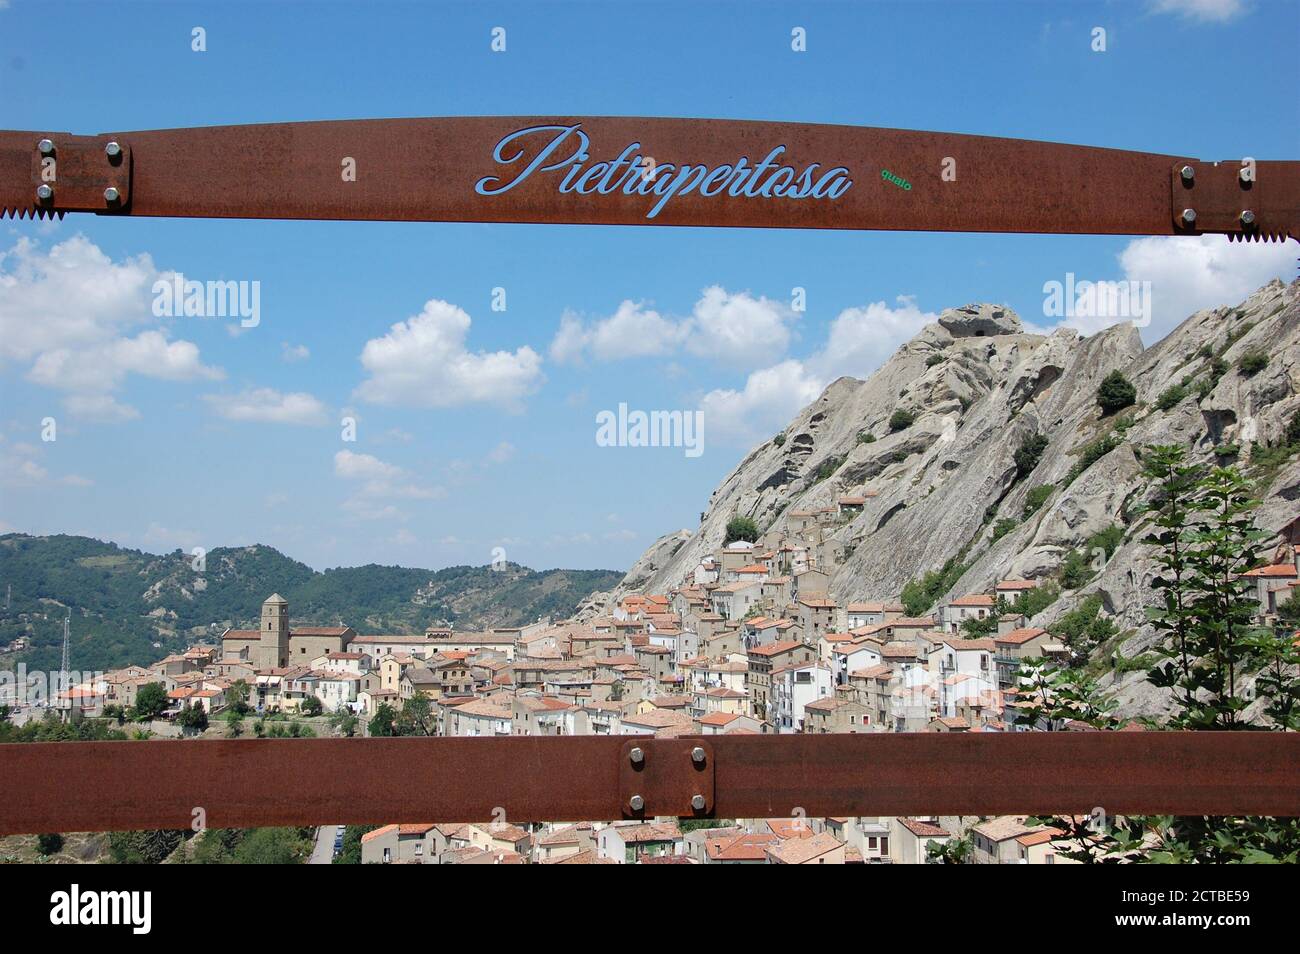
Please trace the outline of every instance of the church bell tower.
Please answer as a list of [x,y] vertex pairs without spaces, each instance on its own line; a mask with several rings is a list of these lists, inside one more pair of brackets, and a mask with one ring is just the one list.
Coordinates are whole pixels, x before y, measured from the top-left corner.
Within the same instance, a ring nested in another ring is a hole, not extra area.
[[287,601],[278,594],[273,594],[263,604],[261,613],[259,659],[258,669],[282,668],[287,665],[289,656],[289,625]]

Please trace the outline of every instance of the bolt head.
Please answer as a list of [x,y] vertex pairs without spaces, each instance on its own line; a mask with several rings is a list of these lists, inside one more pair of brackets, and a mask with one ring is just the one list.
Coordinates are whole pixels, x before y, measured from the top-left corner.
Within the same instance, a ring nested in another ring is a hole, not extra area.
[[691,803],[693,809],[697,811],[701,811],[705,808],[706,802],[704,796],[701,794],[696,794],[692,796]]
[[633,764],[639,764],[643,763],[645,758],[643,749],[639,747],[634,747],[630,750],[629,755],[630,759]]
[[122,154],[122,150],[120,144],[115,141],[109,141],[105,147],[105,153],[110,158],[115,158]]
[[1253,225],[1256,218],[1255,213],[1251,210],[1243,210],[1240,215],[1240,220],[1243,225],[1248,226]]
[[632,811],[638,812],[643,810],[645,805],[644,798],[638,794],[633,794],[629,800],[629,805]]
[[701,764],[705,762],[706,756],[705,750],[701,747],[697,746],[692,749],[691,756],[692,760],[697,764]]
[[54,151],[55,147],[53,142],[47,138],[45,139],[41,139],[38,143],[38,150],[43,155],[51,155]]
[[116,187],[107,187],[104,192],[104,198],[107,203],[116,203],[120,198],[120,193]]
[[1195,171],[1193,167],[1189,165],[1184,165],[1180,170],[1180,177],[1186,182],[1194,181]]
[[1188,208],[1183,210],[1181,217],[1183,223],[1190,226],[1195,223],[1197,215],[1194,209]]
[[39,200],[46,201],[50,200],[53,196],[53,188],[47,184],[42,184],[36,188],[36,195]]

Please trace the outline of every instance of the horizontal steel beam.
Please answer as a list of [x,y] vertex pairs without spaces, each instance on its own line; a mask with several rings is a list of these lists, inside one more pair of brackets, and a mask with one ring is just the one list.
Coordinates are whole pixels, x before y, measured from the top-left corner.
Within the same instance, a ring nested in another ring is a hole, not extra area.
[[[725,818],[750,817],[1087,813],[1099,805],[1109,814],[1300,815],[1300,733],[1072,732],[1068,733],[719,736],[665,740],[624,736],[463,738],[397,738],[0,744],[0,834],[190,827],[200,809],[208,827],[247,827],[347,823],[604,820],[668,815]],[[640,749],[638,764],[630,767],[632,745]],[[633,794],[644,800],[639,810],[629,805]],[[704,811],[692,806],[703,795]]]

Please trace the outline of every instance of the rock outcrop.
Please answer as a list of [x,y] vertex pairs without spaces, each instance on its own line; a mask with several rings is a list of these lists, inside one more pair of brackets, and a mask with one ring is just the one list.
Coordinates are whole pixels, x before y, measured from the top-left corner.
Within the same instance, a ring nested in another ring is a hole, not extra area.
[[[1137,329],[1127,322],[1086,338],[1067,328],[1045,335],[1026,333],[1016,313],[1003,306],[983,304],[948,310],[908,342],[866,380],[837,379],[780,434],[751,451],[713,493],[699,528],[659,539],[613,592],[666,590],[722,543],[726,522],[734,515],[752,516],[761,529],[781,525],[791,512],[835,506],[841,495],[866,496],[862,512],[838,518],[832,529],[836,561],[830,591],[841,602],[895,598],[906,583],[955,559],[966,568],[952,592],[979,592],[1006,577],[1046,578],[1095,533],[1116,526],[1124,528],[1123,542],[1087,586],[1066,593],[1033,622],[1047,625],[1095,592],[1125,638],[1102,649],[1132,656],[1148,643],[1143,606],[1150,604],[1152,568],[1129,511],[1145,490],[1138,453],[1143,445],[1178,443],[1203,460],[1229,455],[1261,482],[1260,526],[1275,534],[1300,515],[1300,463],[1295,456],[1268,469],[1252,462],[1256,448],[1279,443],[1287,423],[1300,409],[1300,282],[1273,281],[1236,306],[1197,312],[1156,345],[1144,349]],[[1113,370],[1120,370],[1137,388],[1136,406],[1104,417],[1095,400],[1099,383]],[[1035,435],[1048,441],[1031,473],[1018,472],[1016,449]],[[1139,687],[1116,686],[1130,709],[1146,704]],[[1253,373],[1239,365],[1244,354],[1266,354],[1267,366]],[[1026,506],[1035,487],[1054,487],[1038,509]]]

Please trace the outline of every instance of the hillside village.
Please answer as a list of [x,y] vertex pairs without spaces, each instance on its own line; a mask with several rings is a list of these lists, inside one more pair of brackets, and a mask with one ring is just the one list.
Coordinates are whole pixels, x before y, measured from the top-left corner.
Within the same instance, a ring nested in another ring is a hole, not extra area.
[[[421,636],[357,634],[351,627],[293,627],[288,602],[277,594],[264,601],[258,630],[225,630],[218,645],[197,645],[145,667],[128,667],[72,689],[67,698],[88,717],[133,708],[143,687],[161,683],[168,704],[161,718],[194,723],[183,717],[200,709],[214,731],[237,701],[262,718],[353,712],[358,733],[390,734],[413,700],[428,700],[428,723],[421,734],[476,737],[597,734],[664,737],[778,733],[1005,732],[1041,729],[1018,713],[1019,664],[1043,657],[1069,666],[1074,651],[1065,639],[1027,617],[1038,581],[1001,579],[988,591],[947,599],[933,616],[908,617],[901,602],[838,602],[828,591],[835,564],[827,532],[863,499],[847,495],[834,508],[789,514],[783,528],[721,546],[665,593],[625,593],[610,612],[590,618],[473,633],[433,628]],[[933,845],[969,838],[971,862],[1062,863],[1054,833],[1019,818],[870,818],[734,820],[718,827],[683,831],[675,819],[606,824],[596,820],[548,826],[403,824],[380,827],[362,836],[363,863],[925,863]],[[1275,622],[1277,607],[1300,588],[1300,556],[1293,544],[1279,549],[1279,561],[1252,571],[1261,622]],[[1299,518],[1288,528],[1292,539],[1300,539]],[[1069,723],[1051,728],[1089,730],[1091,726]]]
[[[422,635],[370,635],[345,626],[292,625],[290,603],[277,593],[265,598],[256,629],[235,629],[144,666],[116,670],[73,687],[59,701],[88,715],[139,713],[142,693],[149,696],[153,735],[404,734],[472,737],[613,735],[657,737],[800,733],[1092,731],[1091,724],[1047,717],[1029,700],[1027,673],[1044,663],[1097,677],[1117,700],[1122,729],[1139,731],[1161,703],[1145,678],[1155,575],[1139,513],[1148,485],[1138,458],[1141,447],[1178,443],[1200,463],[1236,461],[1260,490],[1257,522],[1268,541],[1248,579],[1257,622],[1287,633],[1300,603],[1300,406],[1295,399],[1300,337],[1300,287],[1271,281],[1238,307],[1196,313],[1159,345],[1144,350],[1134,328],[1117,326],[1085,339],[1066,329],[1045,337],[1025,332],[1009,309],[981,305],[947,311],[864,382],[837,380],[784,431],[752,452],[715,492],[698,528],[661,537],[611,592],[593,594],[569,618],[475,631],[431,625]],[[537,826],[400,824],[364,833],[360,860],[379,863],[919,863],[960,843],[964,861],[1066,863],[1060,833],[1018,817],[728,818],[712,829],[670,818],[608,824],[598,818]],[[1099,407],[1102,388],[1118,375],[1126,392],[1114,408]],[[19,704],[8,715],[16,723],[47,716]]]

